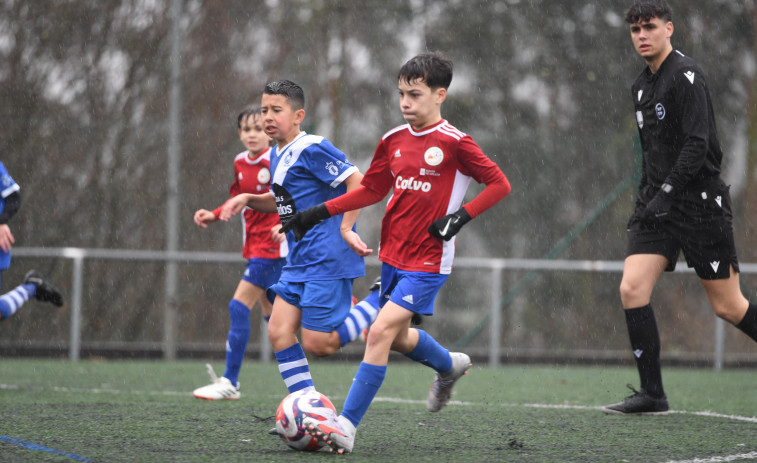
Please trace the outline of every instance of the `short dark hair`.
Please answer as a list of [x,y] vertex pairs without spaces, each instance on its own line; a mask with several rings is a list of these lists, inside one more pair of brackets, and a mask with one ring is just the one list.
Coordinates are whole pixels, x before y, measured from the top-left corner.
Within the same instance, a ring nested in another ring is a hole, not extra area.
[[305,105],[305,98],[303,89],[295,83],[289,80],[281,80],[268,83],[265,87],[264,94],[273,95],[281,95],[285,96],[291,107],[295,110],[304,109]]
[[243,119],[244,120],[251,115],[260,114],[261,112],[261,107],[257,105],[253,105],[247,107],[241,111],[238,115],[237,120],[237,129],[241,129]]
[[654,18],[661,18],[665,23],[672,21],[672,9],[665,0],[636,0],[632,6],[625,12],[625,22],[629,24],[636,24],[642,21],[648,21]]
[[398,79],[409,83],[417,79],[421,79],[431,88],[442,88],[447,89],[451,83],[453,72],[453,65],[451,61],[442,54],[438,52],[420,54],[407,61],[401,68],[398,75]]

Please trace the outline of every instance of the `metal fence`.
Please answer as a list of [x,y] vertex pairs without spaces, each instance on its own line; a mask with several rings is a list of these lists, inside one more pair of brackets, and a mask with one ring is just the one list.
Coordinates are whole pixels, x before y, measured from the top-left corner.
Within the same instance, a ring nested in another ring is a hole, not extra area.
[[[520,287],[526,285],[531,277],[540,273],[560,271],[565,272],[622,272],[623,261],[563,260],[487,258],[474,258],[458,257],[455,261],[456,269],[473,269],[482,270],[489,274],[488,289],[488,314],[472,331],[474,335],[483,330],[488,331],[488,363],[493,366],[500,363],[502,347],[501,337],[503,321],[503,309],[511,298],[516,297]],[[237,253],[223,252],[173,252],[149,250],[126,250],[71,248],[18,248],[13,249],[14,257],[61,258],[71,261],[70,333],[68,347],[69,358],[73,363],[79,360],[82,347],[82,302],[85,289],[83,273],[85,261],[93,259],[101,260],[144,261],[174,263],[226,263],[239,265],[241,259]],[[723,321],[715,316],[713,367],[720,370],[723,366],[725,330]],[[164,338],[160,343],[165,358],[174,358],[177,350],[174,326],[164,330]],[[505,294],[503,286],[503,272],[512,270],[525,271],[525,276]],[[267,361],[271,355],[271,348],[265,336],[260,336],[260,360]],[[757,274],[757,264],[740,263],[741,274]],[[675,273],[694,273],[684,265],[679,265]],[[375,259],[366,259],[366,266],[377,267],[381,264]],[[165,312],[164,320],[176,322],[174,317]],[[166,300],[170,301],[172,294],[166,294]],[[165,303],[166,311],[172,310]]]

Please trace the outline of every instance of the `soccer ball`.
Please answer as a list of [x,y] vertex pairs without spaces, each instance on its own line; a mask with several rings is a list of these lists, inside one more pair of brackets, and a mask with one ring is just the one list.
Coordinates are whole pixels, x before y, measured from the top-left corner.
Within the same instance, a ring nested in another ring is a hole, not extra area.
[[317,451],[324,445],[324,441],[316,438],[308,434],[303,426],[304,417],[310,417],[323,422],[330,417],[336,416],[336,409],[328,397],[314,390],[306,391],[302,390],[291,393],[281,401],[277,409],[275,427],[279,435],[290,448],[303,451]]

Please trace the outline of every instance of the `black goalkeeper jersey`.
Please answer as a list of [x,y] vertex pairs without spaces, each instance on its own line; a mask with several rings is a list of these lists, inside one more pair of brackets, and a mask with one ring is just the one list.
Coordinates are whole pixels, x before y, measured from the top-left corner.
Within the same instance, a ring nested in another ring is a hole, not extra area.
[[711,101],[704,74],[695,61],[674,50],[666,58],[656,73],[652,74],[648,67],[639,75],[632,87],[632,91],[643,154],[641,188],[648,184],[657,189],[664,183],[671,184],[676,192],[707,184],[719,177],[722,157],[722,153],[718,139]]

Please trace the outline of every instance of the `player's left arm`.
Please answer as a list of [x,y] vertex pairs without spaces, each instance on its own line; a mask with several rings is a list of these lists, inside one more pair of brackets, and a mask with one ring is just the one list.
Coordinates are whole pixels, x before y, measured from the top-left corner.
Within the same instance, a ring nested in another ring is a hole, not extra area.
[[684,141],[676,161],[666,179],[665,183],[671,185],[674,191],[680,191],[688,184],[699,171],[704,163],[708,152],[710,119],[712,115],[709,110],[710,106],[704,77],[698,68],[693,67],[683,69],[678,71],[675,93],[677,105],[680,109],[680,123],[681,135]]
[[465,173],[486,186],[473,200],[461,207],[455,212],[435,220],[429,227],[428,232],[433,236],[448,241],[459,232],[461,228],[471,220],[496,204],[511,192],[511,185],[499,166],[481,152],[480,148],[470,139],[467,137],[462,140],[461,161],[466,171]]
[[676,105],[679,110],[681,136],[684,140],[682,147],[672,168],[659,190],[649,202],[642,214],[641,221],[648,225],[667,219],[678,192],[683,190],[699,171],[705,162],[707,154],[709,141],[710,109],[705,80],[701,70],[695,67],[678,69],[675,91],[675,99]]

